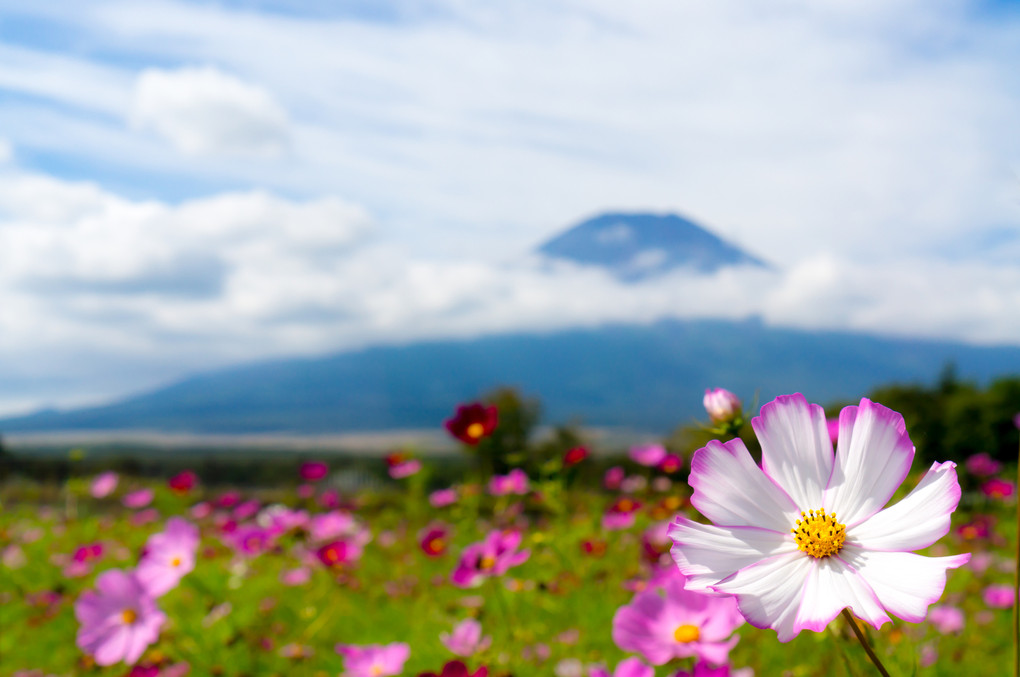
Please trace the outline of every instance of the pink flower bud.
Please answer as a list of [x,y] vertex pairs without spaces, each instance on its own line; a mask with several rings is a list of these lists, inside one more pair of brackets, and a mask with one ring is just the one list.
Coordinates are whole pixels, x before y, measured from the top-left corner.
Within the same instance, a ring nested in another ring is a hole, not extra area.
[[733,420],[742,412],[742,402],[738,397],[728,390],[721,388],[706,389],[703,401],[704,406],[712,422],[717,423],[724,423]]

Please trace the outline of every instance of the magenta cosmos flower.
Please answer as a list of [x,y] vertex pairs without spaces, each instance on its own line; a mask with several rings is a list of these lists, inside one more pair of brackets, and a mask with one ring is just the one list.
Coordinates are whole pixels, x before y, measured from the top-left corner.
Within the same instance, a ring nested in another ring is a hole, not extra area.
[[366,645],[362,646],[338,644],[335,648],[336,652],[345,658],[343,677],[385,677],[401,674],[404,664],[410,656],[410,649],[407,643],[392,643],[387,645]]
[[84,651],[93,656],[97,664],[105,666],[122,661],[129,664],[135,663],[147,648],[158,639],[160,629],[166,617],[156,606],[155,602],[142,585],[133,575],[120,570],[108,570],[96,579],[96,591],[90,590],[84,592],[75,604],[75,615],[81,625],[77,635],[77,645]]
[[612,674],[604,667],[600,666],[593,667],[589,672],[589,677],[654,677],[654,668],[645,664],[638,657],[630,657],[620,662]]
[[451,582],[460,587],[472,587],[478,585],[485,578],[503,575],[512,567],[520,565],[530,557],[530,550],[517,551],[521,541],[521,533],[512,531],[493,531],[484,540],[467,546],[461,555],[458,565],[451,576]]
[[943,594],[947,570],[967,563],[970,554],[934,558],[910,552],[930,545],[946,534],[961,494],[953,462],[935,463],[912,492],[897,504],[883,509],[910,469],[915,450],[906,432],[902,415],[866,399],[841,411],[837,454],[833,454],[823,410],[797,394],[780,397],[765,405],[751,424],[762,447],[762,467],[755,464],[740,438],[723,444],[714,440],[694,454],[689,482],[693,490],[691,503],[715,525],[704,525],[679,517],[671,528],[672,556],[687,579],[687,589],[735,594],[742,613],[753,626],[776,629],[780,641],[787,642],[804,629],[820,631],[845,607],[878,629],[889,620],[890,613],[910,622],[922,622],[928,607]]
[[329,468],[326,463],[318,461],[309,461],[301,464],[299,470],[299,474],[302,480],[311,482],[318,481],[326,477],[329,472]]
[[488,673],[488,669],[485,665],[480,667],[474,672],[470,672],[469,668],[461,661],[455,660],[446,663],[443,668],[440,674],[430,672],[420,673],[418,677],[487,677]]
[[622,649],[639,653],[652,665],[662,665],[674,658],[694,657],[717,665],[727,662],[729,651],[740,639],[732,634],[744,621],[733,597],[709,595],[684,589],[684,576],[674,574],[664,585],[664,595],[657,589],[646,590],[637,594],[631,604],[621,607],[614,616],[612,636],[615,643]]
[[509,471],[508,475],[500,475],[496,474],[491,477],[488,487],[489,493],[494,496],[498,496],[512,494],[523,495],[528,493],[529,489],[529,482],[527,474],[521,469],[516,468]]
[[199,542],[199,531],[193,524],[179,517],[173,517],[168,520],[166,528],[163,532],[155,534],[148,539],[136,571],[136,576],[152,597],[159,597],[177,586],[183,576],[193,570]]

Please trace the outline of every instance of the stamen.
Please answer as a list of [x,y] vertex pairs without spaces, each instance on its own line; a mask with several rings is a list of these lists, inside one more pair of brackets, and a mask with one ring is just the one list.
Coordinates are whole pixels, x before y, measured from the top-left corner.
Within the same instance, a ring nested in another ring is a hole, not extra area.
[[834,512],[827,514],[822,507],[818,510],[809,510],[808,513],[801,512],[801,519],[796,521],[796,525],[791,531],[800,550],[815,558],[820,558],[830,556],[839,552],[845,543],[845,526],[837,521]]
[[121,617],[124,624],[129,625],[133,624],[137,618],[137,612],[134,610],[129,608],[122,611]]
[[475,422],[477,423],[472,423],[467,427],[466,432],[467,436],[471,437],[476,439],[481,437],[484,433],[484,428],[483,424]]
[[696,642],[700,637],[700,629],[696,625],[685,624],[677,627],[674,633],[674,637],[677,642],[684,643]]

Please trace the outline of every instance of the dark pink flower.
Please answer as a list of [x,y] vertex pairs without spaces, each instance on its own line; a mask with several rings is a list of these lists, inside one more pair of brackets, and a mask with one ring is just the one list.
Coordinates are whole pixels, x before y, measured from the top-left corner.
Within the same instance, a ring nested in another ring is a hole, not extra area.
[[578,446],[572,448],[566,452],[563,458],[563,463],[564,467],[570,467],[578,464],[585,460],[589,456],[589,452],[587,448],[583,446]]
[[968,472],[976,476],[983,477],[989,477],[995,475],[1001,471],[1002,465],[1000,462],[992,458],[989,454],[983,452],[970,456],[965,462],[965,467]]
[[243,521],[255,515],[259,510],[261,506],[260,502],[254,498],[237,505],[234,509],[232,514],[233,518],[239,521]]
[[490,480],[488,488],[491,495],[496,496],[511,494],[516,494],[520,495],[527,494],[529,489],[529,483],[527,475],[523,470],[514,468],[506,475],[493,475]]
[[657,590],[647,590],[638,594],[630,604],[619,608],[613,620],[613,641],[623,650],[638,653],[653,665],[663,665],[672,659],[694,657],[717,665],[727,662],[729,652],[739,639],[732,632],[745,622],[737,607],[736,599],[729,596],[715,596],[684,590],[684,576],[676,573],[664,586],[664,595]]
[[359,646],[338,644],[335,648],[336,652],[344,657],[344,671],[341,677],[388,677],[399,674],[403,671],[403,667],[410,655],[410,648],[408,644],[399,642],[386,645],[367,645]]
[[100,542],[84,545],[76,549],[72,557],[75,562],[84,563],[94,561],[102,557],[104,550],[104,545]]
[[467,546],[461,555],[458,565],[451,576],[451,582],[460,587],[472,587],[480,584],[485,578],[504,575],[511,567],[518,566],[527,560],[530,555],[530,550],[517,551],[521,541],[521,533],[514,531],[493,531],[482,541]]
[[168,480],[168,485],[175,493],[186,493],[195,487],[197,480],[197,475],[192,471],[186,470],[179,473]]
[[995,608],[1009,608],[1013,606],[1014,602],[1014,590],[1012,586],[996,584],[986,587],[982,595],[985,602],[988,606]]
[[439,508],[448,506],[456,503],[458,499],[457,492],[454,488],[447,488],[434,491],[429,496],[429,502],[432,507]]
[[640,658],[634,657],[630,657],[620,662],[612,674],[605,668],[601,666],[593,667],[589,672],[589,677],[654,677],[654,668],[643,663]]
[[487,677],[488,673],[488,668],[484,666],[480,667],[473,674],[462,661],[456,660],[445,663],[440,675],[432,672],[420,673],[418,677]]
[[672,474],[678,472],[683,466],[682,458],[675,454],[667,454],[658,464],[658,469],[668,474]]
[[147,542],[143,554],[136,570],[136,577],[152,597],[159,597],[178,585],[182,577],[194,569],[199,540],[199,533],[197,528],[189,522],[179,517],[173,517],[168,520],[165,530],[150,537]]
[[75,605],[75,615],[81,625],[77,635],[77,645],[85,652],[92,655],[98,665],[107,666],[122,661],[131,664],[136,663],[145,650],[158,639],[165,617],[139,581],[132,575],[119,570],[108,570],[96,579],[96,591],[88,590],[81,595]]
[[472,404],[458,406],[454,417],[445,421],[444,425],[451,435],[466,444],[474,446],[494,431],[498,424],[498,410],[496,406],[490,406],[479,403],[470,403]]
[[450,534],[450,529],[447,525],[438,523],[428,526],[419,533],[419,543],[422,550],[428,557],[437,557],[443,554],[448,547]]
[[609,507],[603,516],[602,523],[603,528],[607,530],[616,530],[628,528],[634,524],[637,510],[641,507],[640,503],[628,497],[621,497],[614,501]]
[[1015,485],[1011,482],[997,478],[992,478],[982,484],[981,490],[984,495],[990,498],[1001,500],[1011,497],[1015,494]]
[[603,485],[607,490],[614,491],[619,489],[623,480],[625,477],[625,470],[620,466],[613,466],[606,471],[603,480]]
[[970,541],[975,540],[984,540],[990,538],[994,524],[994,517],[987,515],[978,515],[968,522],[958,526],[955,531],[960,538]]
[[299,472],[301,479],[307,482],[313,482],[321,480],[328,475],[329,469],[327,463],[316,461],[304,462],[300,467]]
[[826,424],[830,441],[834,445],[836,445],[838,441],[839,427],[839,421],[838,417],[826,418]]
[[257,556],[271,549],[275,545],[277,533],[257,525],[248,524],[246,525],[238,526],[232,531],[225,533],[225,542],[229,545],[238,553],[250,557]]

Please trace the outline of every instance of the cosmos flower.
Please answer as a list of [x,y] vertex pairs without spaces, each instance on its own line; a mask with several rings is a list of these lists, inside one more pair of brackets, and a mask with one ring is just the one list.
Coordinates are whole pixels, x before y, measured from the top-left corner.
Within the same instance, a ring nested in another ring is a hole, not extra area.
[[612,503],[604,514],[602,520],[602,527],[607,530],[617,530],[629,528],[634,524],[637,512],[640,508],[642,504],[628,497],[620,497]]
[[607,490],[614,491],[620,489],[621,484],[625,476],[625,471],[623,467],[619,466],[613,466],[606,470],[603,479],[603,485]]
[[446,550],[449,543],[450,535],[450,530],[449,526],[439,523],[435,523],[428,526],[419,533],[419,543],[422,550],[428,557],[437,557],[443,554]]
[[158,639],[165,617],[143,586],[133,575],[120,570],[108,570],[96,578],[96,590],[86,590],[75,603],[75,615],[81,626],[77,634],[77,646],[92,656],[98,665],[107,666],[122,661],[128,664],[136,663],[147,648]]
[[492,434],[498,423],[498,410],[496,406],[488,406],[481,403],[473,403],[465,405],[458,406],[454,417],[445,421],[444,425],[451,435],[457,439],[472,446],[477,444],[486,437]]
[[664,583],[662,595],[658,589],[649,589],[637,594],[631,603],[618,609],[614,617],[612,634],[614,642],[623,650],[636,652],[653,665],[662,665],[672,659],[693,657],[716,664],[727,662],[729,652],[739,639],[732,632],[744,622],[733,597],[709,595],[684,589],[684,577],[675,573]]
[[420,461],[400,452],[388,454],[385,459],[388,467],[388,472],[391,478],[396,479],[403,479],[415,475],[420,471],[422,466]]
[[451,576],[451,582],[460,587],[472,587],[479,584],[485,578],[503,575],[512,567],[518,566],[527,560],[530,555],[530,550],[517,551],[521,541],[521,533],[513,531],[492,531],[484,540],[467,546],[462,553],[458,564]]
[[420,673],[418,677],[487,677],[488,673],[488,668],[484,666],[480,667],[473,674],[462,661],[456,660],[445,663],[440,675],[432,672]]
[[641,465],[649,467],[655,467],[664,459],[667,454],[666,450],[662,445],[644,445],[633,447],[629,450],[629,457],[635,462]]
[[578,464],[585,460],[589,456],[589,452],[587,448],[583,446],[578,446],[570,449],[564,454],[563,461],[563,467],[570,467]]
[[930,608],[928,614],[928,621],[942,634],[957,633],[963,630],[965,622],[965,617],[963,611],[957,607],[946,605],[937,605]]
[[516,468],[509,471],[508,475],[493,475],[490,480],[488,487],[489,493],[494,496],[513,494],[523,495],[528,493],[529,487],[528,475],[521,469]]
[[1014,600],[1014,590],[1012,586],[1003,584],[997,584],[986,587],[982,594],[984,600],[987,605],[994,608],[1009,608],[1013,606]]
[[677,472],[683,467],[683,461],[681,457],[675,454],[670,453],[665,455],[657,465],[658,469],[668,474],[672,474]]
[[173,517],[168,520],[165,530],[150,537],[147,542],[136,571],[136,577],[152,597],[159,597],[177,586],[183,576],[193,570],[199,541],[198,529],[188,521],[178,517]]
[[961,494],[953,462],[934,463],[915,489],[895,505],[882,509],[908,474],[915,453],[901,415],[866,399],[841,411],[837,453],[833,454],[821,406],[809,405],[801,394],[780,397],[764,406],[752,424],[762,448],[762,467],[756,465],[739,437],[724,444],[714,440],[694,455],[689,483],[693,489],[692,504],[715,525],[704,525],[679,517],[671,528],[672,556],[687,578],[687,589],[736,594],[742,614],[756,627],[776,629],[780,641],[787,642],[805,629],[820,631],[845,607],[877,629],[890,620],[889,613],[911,622],[920,622],[945,588],[946,570],[968,562],[970,554],[945,557],[923,557],[910,551],[929,546],[946,534]]
[[706,389],[703,399],[703,404],[712,422],[717,424],[731,421],[742,414],[742,402],[734,393],[722,388]]
[[168,481],[168,485],[175,493],[186,493],[195,487],[197,483],[197,476],[193,471],[185,470],[172,477]]
[[432,507],[439,508],[448,506],[457,502],[458,498],[456,490],[453,488],[447,488],[434,491],[429,495],[429,502]]
[[454,626],[451,633],[442,632],[439,636],[442,643],[451,653],[463,657],[468,657],[489,647],[492,640],[491,636],[482,637],[482,627],[479,621],[472,618],[467,618]]
[[345,658],[343,677],[388,677],[401,674],[403,667],[410,655],[409,644],[397,642],[386,645],[362,645],[364,646],[338,644],[335,648],[336,652]]
[[654,668],[643,663],[640,658],[634,657],[630,657],[620,662],[612,674],[604,667],[600,666],[596,666],[590,669],[589,673],[589,677],[654,677]]
[[316,461],[310,461],[301,464],[299,471],[300,478],[307,482],[313,482],[318,481],[326,477],[329,471],[327,463]]
[[989,454],[983,452],[972,455],[968,457],[964,464],[967,471],[973,475],[980,477],[987,477],[995,475],[1000,472],[1002,465],[1000,462],[992,458]]
[[111,494],[116,488],[119,481],[119,477],[117,473],[110,471],[97,475],[93,480],[90,486],[90,492],[93,497],[98,499],[103,498]]
[[141,508],[146,506],[151,503],[154,497],[154,491],[149,488],[144,488],[129,493],[124,496],[122,500],[124,506],[133,509]]
[[981,490],[984,495],[990,498],[1001,500],[1011,497],[1015,494],[1015,485],[1011,482],[997,478],[992,478],[982,484]]

